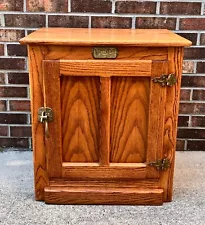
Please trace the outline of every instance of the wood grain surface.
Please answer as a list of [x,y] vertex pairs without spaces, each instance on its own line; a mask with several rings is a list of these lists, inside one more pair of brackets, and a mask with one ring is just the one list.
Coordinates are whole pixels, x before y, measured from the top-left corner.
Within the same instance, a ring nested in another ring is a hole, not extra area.
[[[160,47],[130,47],[116,46],[118,53],[117,58],[114,60],[128,60],[126,59],[133,60],[167,60],[168,58],[168,48],[164,47],[158,48]],[[56,59],[56,60],[60,59],[67,60],[89,60],[93,59],[92,52],[93,47],[85,46],[63,46],[49,45],[45,47],[46,54],[45,55],[46,59],[51,60]]]
[[31,97],[32,129],[32,146],[33,150],[34,172],[35,200],[44,200],[44,186],[48,186],[49,180],[48,181],[47,164],[47,153],[45,145],[44,134],[44,125],[38,122],[38,109],[44,105],[43,86],[43,76],[42,61],[44,58],[43,49],[39,46],[28,46],[29,72],[30,94]]
[[162,205],[163,201],[163,189],[151,189],[131,188],[123,187],[119,188],[105,187],[98,187],[100,188],[90,186],[88,187],[56,187],[45,187],[45,202],[53,204],[119,204],[124,205],[128,204],[137,205]]
[[[45,135],[45,131],[42,136],[45,136],[45,143],[47,152],[47,168],[49,177],[61,177],[62,171],[62,145],[61,118],[60,95],[60,72],[59,61],[57,60],[45,60],[43,61],[44,87],[44,106],[47,107],[51,108],[53,112],[53,121],[48,123],[48,128],[50,135],[49,139]],[[45,126],[45,124],[42,125]]]
[[114,165],[110,164],[109,166],[100,166],[97,162],[94,166],[92,163],[85,163],[77,164],[77,165],[73,163],[63,163],[62,172],[62,177],[67,179],[74,180],[89,180],[93,179],[98,180],[108,180],[119,179],[117,180],[126,179],[142,179],[146,177],[146,164],[140,163],[138,164],[134,163],[128,164],[130,163],[124,163],[119,166],[119,165],[114,164]]
[[109,77],[100,77],[100,112],[101,116],[100,117],[100,150],[100,166],[109,165],[110,160],[109,155],[110,157],[110,114],[111,104],[110,100],[111,94],[111,78]]
[[131,187],[136,188],[144,188],[149,189],[147,188],[152,188],[156,189],[159,188],[159,179],[139,179],[125,180],[127,179],[122,180],[118,181],[120,180],[94,180],[78,181],[80,180],[75,181],[69,180],[65,178],[56,178],[54,179],[50,179],[50,183],[49,181],[50,186],[54,186],[73,187],[91,187],[89,186],[96,187],[107,187],[118,188],[127,187],[127,188]]
[[117,76],[129,76],[150,76],[151,74],[151,60],[143,60],[139,61],[139,60],[134,61],[126,60],[122,60],[118,61],[114,60],[60,60],[60,73],[64,75],[71,76],[100,76],[104,77]]
[[110,161],[121,163],[130,162],[134,163],[145,162],[146,158],[147,140],[148,117],[149,105],[149,78],[145,78],[125,77],[122,78],[118,77],[112,77],[111,94],[111,134],[110,138],[111,140]]
[[[166,87],[162,87],[159,83],[155,83],[151,80],[156,77],[160,77],[163,74],[167,74],[168,70],[168,61],[153,61],[152,66],[152,73],[150,81],[150,91],[149,114],[148,134],[147,138],[148,142],[147,143],[147,154],[146,158],[148,163],[150,162],[154,162],[157,160],[162,158],[163,146],[163,137],[164,117],[165,113],[166,95]],[[148,166],[147,171],[147,178],[159,178],[160,174],[159,171],[157,171],[155,167]]]
[[99,29],[91,28],[93,29],[81,28],[41,28],[28,36],[20,40],[20,44],[32,44],[30,43],[49,45],[65,45],[86,46],[105,45],[142,46],[190,46],[192,42],[178,35],[171,31],[164,29],[103,29]]
[[163,139],[163,157],[169,158],[171,163],[170,167],[167,171],[161,172],[160,181],[160,185],[164,190],[164,201],[171,201],[173,196],[173,177],[174,173],[175,155],[176,146],[177,132],[178,113],[179,109],[179,105],[180,91],[182,71],[183,53],[183,48],[169,48],[168,60],[169,64],[168,68],[169,72],[175,74],[177,81],[176,85],[172,87],[166,89],[166,100],[165,113]]
[[62,143],[63,161],[68,162],[99,162],[99,141],[100,139],[99,135],[100,101],[100,81],[99,77],[69,77],[61,76],[61,107],[62,115],[61,119],[62,129]]

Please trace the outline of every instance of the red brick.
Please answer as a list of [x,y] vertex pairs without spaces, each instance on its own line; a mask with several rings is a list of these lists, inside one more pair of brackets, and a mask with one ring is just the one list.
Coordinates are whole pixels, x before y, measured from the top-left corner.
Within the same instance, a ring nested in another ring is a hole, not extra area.
[[153,17],[140,17],[136,18],[136,28],[149,29],[167,29],[174,30],[176,26],[176,18],[171,18]]
[[45,27],[45,15],[41,15],[27,14],[21,14],[17,15],[11,14],[5,14],[5,25],[8,27],[30,27],[34,28]]
[[179,35],[182,37],[183,37],[191,41],[192,43],[192,45],[196,45],[197,39],[197,33],[176,33]]
[[182,86],[185,87],[205,87],[205,76],[183,76],[182,79]]
[[9,44],[8,46],[7,44],[7,49],[9,57],[10,56],[27,56],[27,47],[25,45],[13,44]]
[[0,116],[0,123],[3,124],[26,124],[27,122],[27,115],[25,114],[13,114],[1,113]]
[[0,97],[27,97],[27,88],[25,87],[0,87]]
[[44,1],[40,0],[27,0],[27,11],[34,12],[43,12],[41,11],[50,12],[68,12],[68,0],[57,0],[59,1],[48,0]]
[[25,59],[17,58],[0,58],[0,69],[7,70],[23,70],[25,69],[25,65],[26,65]]
[[29,80],[28,73],[8,73],[8,83],[11,84],[29,84]]
[[9,102],[10,106],[10,110],[13,111],[30,111],[30,101],[14,100],[10,100]]
[[31,127],[19,126],[11,126],[10,128],[10,132],[11,136],[16,137],[31,137]]
[[0,44],[0,56],[4,55],[4,45],[2,44]]
[[9,29],[3,30],[5,29],[0,29],[0,38],[2,42],[15,42],[19,41],[19,39],[23,38],[25,35],[25,31],[23,30],[15,30]]
[[180,20],[180,24],[179,29],[184,30],[205,30],[205,18],[183,18],[181,19]]
[[[205,73],[205,62],[198,62],[197,65],[197,73]],[[205,83],[204,82],[204,84],[205,84]]]
[[37,30],[27,30],[27,33],[28,35],[34,32],[35,31]]
[[178,129],[178,130],[177,134],[178,138],[182,138],[197,139],[195,138],[200,139],[205,139],[205,134],[204,129]]
[[143,2],[125,1],[120,1],[116,2],[116,8],[115,12],[118,13],[127,13],[144,14],[155,14],[156,10],[156,2]]
[[187,143],[187,150],[192,151],[205,151],[205,141],[201,141],[197,140],[197,141],[188,140]]
[[177,140],[176,147],[177,152],[178,151],[182,151],[185,150],[185,141],[183,140]]
[[192,126],[195,127],[205,127],[205,116],[192,116]]
[[6,111],[6,101],[4,100],[0,100],[0,111]]
[[3,148],[29,148],[29,145],[28,138],[0,138],[0,146]]
[[188,127],[189,120],[189,116],[179,116],[178,119],[178,126],[181,127]]
[[190,99],[190,95],[191,91],[186,89],[181,89],[180,94],[180,100],[187,101],[191,100]]
[[201,11],[201,3],[185,2],[162,2],[160,6],[160,14],[178,15],[200,15]]
[[8,134],[8,127],[6,126],[0,126],[0,136],[7,136]]
[[119,17],[92,17],[91,26],[94,28],[131,28],[131,24],[132,22],[131,18]]
[[23,11],[23,0],[1,0],[0,3],[0,11]]
[[77,0],[72,0],[71,3],[71,12],[87,12],[104,13],[111,13],[112,8],[112,4],[110,0]]
[[198,100],[205,101],[205,90],[194,90],[193,93],[193,100]]
[[205,48],[199,47],[201,48],[185,48],[184,53],[184,59],[204,59],[205,57]]
[[199,114],[203,115],[205,112],[205,103],[180,103],[180,107],[179,112],[181,114],[197,114],[201,115]]
[[194,62],[192,61],[183,61],[183,73],[194,73]]
[[4,73],[0,73],[0,84],[5,84],[5,74]]
[[48,21],[49,27],[63,27],[80,28],[87,28],[88,26],[89,18],[85,16],[64,16],[56,15],[58,16],[53,15],[48,17]]
[[205,33],[203,33],[202,35],[201,33],[200,43],[201,45],[205,45]]

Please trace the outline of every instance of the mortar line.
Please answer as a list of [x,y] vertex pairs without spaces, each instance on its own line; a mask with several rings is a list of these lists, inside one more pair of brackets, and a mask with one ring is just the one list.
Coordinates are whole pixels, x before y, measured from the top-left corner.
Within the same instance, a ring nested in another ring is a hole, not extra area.
[[91,28],[91,16],[89,16],[88,24],[88,28]]
[[201,15],[204,15],[204,8],[205,4],[204,0],[201,4]]
[[115,0],[113,0],[112,3],[112,14],[116,13],[115,12]]
[[187,144],[187,139],[185,139],[184,150],[187,150],[187,146],[188,142]]
[[27,7],[26,0],[24,0],[23,5],[23,11],[26,12],[27,11]]
[[197,40],[196,45],[199,46],[200,46],[200,43],[201,33],[198,33],[197,36]]
[[136,17],[133,17],[132,19],[132,23],[131,28],[134,29],[136,28]]
[[160,13],[160,2],[158,1],[156,5],[156,15],[159,15]]

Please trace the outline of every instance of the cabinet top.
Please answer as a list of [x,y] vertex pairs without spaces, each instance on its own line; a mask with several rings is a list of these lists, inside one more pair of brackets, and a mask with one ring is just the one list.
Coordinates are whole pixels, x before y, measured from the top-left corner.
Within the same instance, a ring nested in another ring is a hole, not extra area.
[[40,28],[40,29],[21,39],[20,42],[22,44],[27,44],[64,45],[76,45],[80,46],[103,45],[115,45],[138,46],[190,46],[192,43],[188,40],[168,30],[164,29],[107,29],[85,28]]

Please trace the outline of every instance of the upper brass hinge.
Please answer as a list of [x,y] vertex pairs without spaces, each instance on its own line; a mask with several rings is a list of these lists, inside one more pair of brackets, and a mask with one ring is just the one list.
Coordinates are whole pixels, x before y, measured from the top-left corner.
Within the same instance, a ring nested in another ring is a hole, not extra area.
[[163,170],[163,171],[167,170],[170,166],[170,160],[167,158],[163,158],[165,159],[156,160],[158,161],[148,163],[149,166],[153,166],[156,167],[157,170]]
[[159,77],[156,77],[152,79],[153,82],[161,84],[162,87],[168,86],[170,87],[174,85],[175,83],[176,85],[177,80],[175,75],[174,74],[170,74],[166,75],[164,74]]

